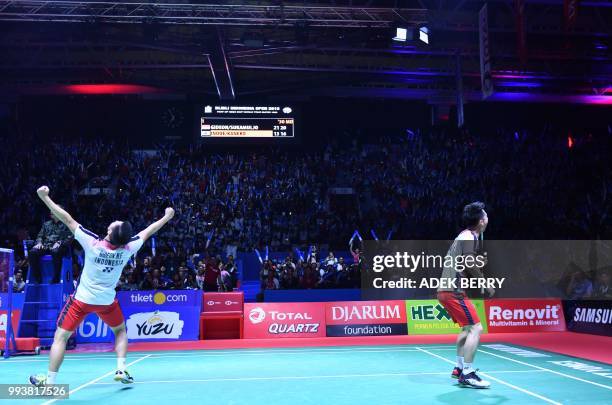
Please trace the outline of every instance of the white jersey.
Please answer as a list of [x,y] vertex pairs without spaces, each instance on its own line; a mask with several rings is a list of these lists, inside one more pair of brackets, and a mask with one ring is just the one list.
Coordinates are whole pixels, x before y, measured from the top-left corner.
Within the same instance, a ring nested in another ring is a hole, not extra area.
[[84,303],[94,305],[109,305],[115,300],[115,288],[126,264],[129,260],[142,246],[144,242],[139,236],[132,237],[126,246],[116,247],[79,225],[75,231],[74,236],[84,249],[85,255],[84,266],[74,298]]

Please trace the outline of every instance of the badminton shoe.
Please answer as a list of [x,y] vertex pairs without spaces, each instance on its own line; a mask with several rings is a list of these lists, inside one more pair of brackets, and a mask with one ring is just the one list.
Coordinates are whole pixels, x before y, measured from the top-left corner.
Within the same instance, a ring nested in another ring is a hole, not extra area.
[[483,380],[477,375],[476,371],[472,371],[467,374],[461,374],[458,382],[461,386],[480,389],[489,388],[490,386],[490,382]]
[[39,374],[37,375],[31,375],[29,378],[30,383],[35,386],[40,387],[45,386],[47,378],[45,374]]
[[134,382],[133,377],[129,375],[130,374],[126,371],[128,370],[122,371],[117,370],[114,377],[114,380],[120,382],[124,384],[130,384]]

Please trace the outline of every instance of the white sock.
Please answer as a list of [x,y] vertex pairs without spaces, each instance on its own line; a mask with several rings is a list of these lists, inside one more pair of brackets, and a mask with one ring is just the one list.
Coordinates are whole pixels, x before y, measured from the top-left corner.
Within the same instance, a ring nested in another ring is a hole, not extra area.
[[469,363],[465,362],[463,364],[463,374],[468,374],[473,371],[474,371],[473,367],[473,363]]
[[118,357],[117,360],[117,369],[120,371],[125,371],[126,367],[126,358],[124,357]]
[[463,369],[464,365],[464,357],[462,356],[457,356],[457,363],[456,367]]
[[55,384],[57,373],[58,372],[48,371],[47,374],[46,384]]

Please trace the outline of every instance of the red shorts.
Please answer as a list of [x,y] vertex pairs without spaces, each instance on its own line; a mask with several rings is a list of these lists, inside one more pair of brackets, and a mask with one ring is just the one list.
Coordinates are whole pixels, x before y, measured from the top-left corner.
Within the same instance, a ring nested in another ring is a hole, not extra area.
[[473,304],[465,295],[464,293],[460,293],[448,291],[441,291],[436,295],[439,301],[447,311],[455,323],[458,323],[461,327],[465,326],[478,324],[480,320]]
[[77,300],[71,295],[65,304],[58,318],[57,326],[68,331],[75,331],[87,315],[91,313],[96,313],[108,326],[113,327],[118,326],[124,322],[124,318],[120,307],[116,298],[113,303],[108,305],[90,305]]

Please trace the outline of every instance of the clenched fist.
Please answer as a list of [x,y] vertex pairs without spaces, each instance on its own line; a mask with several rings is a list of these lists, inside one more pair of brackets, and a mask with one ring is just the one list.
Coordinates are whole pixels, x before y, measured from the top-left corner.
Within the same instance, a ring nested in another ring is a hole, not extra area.
[[167,207],[165,210],[165,215],[170,218],[172,218],[174,216],[175,212],[175,210],[171,207]]
[[49,188],[46,186],[42,186],[37,189],[37,193],[40,198],[43,198],[48,196],[49,194]]

